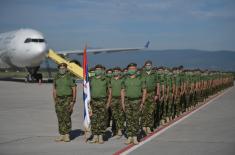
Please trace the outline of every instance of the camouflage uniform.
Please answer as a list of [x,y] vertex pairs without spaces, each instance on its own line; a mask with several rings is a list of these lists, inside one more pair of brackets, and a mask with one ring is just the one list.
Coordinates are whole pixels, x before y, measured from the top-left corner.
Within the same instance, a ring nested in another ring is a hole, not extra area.
[[62,135],[68,134],[71,130],[72,124],[71,120],[71,116],[72,112],[70,111],[69,111],[71,100],[72,102],[72,87],[74,87],[76,86],[74,78],[68,73],[67,73],[64,75],[57,74],[54,79],[54,86],[56,90],[55,109],[57,116],[58,119],[59,133]]
[[123,130],[124,128],[124,119],[125,121],[124,113],[122,109],[121,102],[121,89],[125,88],[124,87],[123,82],[123,78],[116,79],[113,77],[110,81],[111,88],[112,90],[112,94],[111,109],[113,117],[113,121],[115,122],[117,132],[119,130]]
[[165,85],[166,89],[165,94],[166,97],[167,95],[167,99],[165,96],[164,102],[164,115],[165,121],[167,118],[171,119],[173,115],[174,106],[173,103],[174,99],[173,98],[173,79],[174,81],[173,73],[171,72],[167,72],[169,73],[165,73]]
[[109,82],[103,75],[101,78],[97,78],[95,77],[91,78],[90,86],[91,88],[91,103],[90,103],[92,111],[91,122],[91,130],[93,135],[102,135],[104,132],[107,126],[107,112],[106,105],[107,101],[108,89],[110,87]]
[[165,75],[164,71],[157,71],[156,75],[157,83],[159,86],[159,94],[157,94],[159,98],[158,99],[156,102],[155,110],[154,115],[154,128],[157,128],[160,124],[160,122],[163,118],[164,120],[165,115],[164,98],[161,102],[160,99],[160,97],[164,95],[163,88],[164,87],[165,89],[165,83],[166,83],[165,79]]
[[144,106],[142,113],[141,121],[142,127],[148,127],[153,128],[154,112],[156,104],[155,103],[154,98],[156,94],[156,88],[158,80],[157,78],[157,74],[151,70],[148,74],[146,70],[143,70],[140,77],[145,78],[146,82],[147,95]]
[[180,107],[181,109],[180,104],[180,97],[181,99],[180,93],[180,89],[181,83],[179,73],[174,73],[174,83],[173,81],[174,85],[174,116],[172,117],[179,116],[181,110]]
[[146,88],[145,80],[139,76],[134,78],[127,77],[124,82],[125,96],[126,97],[125,102],[126,124],[127,122],[127,137],[132,137],[137,136],[139,128],[140,109],[140,106],[142,94],[141,90]]

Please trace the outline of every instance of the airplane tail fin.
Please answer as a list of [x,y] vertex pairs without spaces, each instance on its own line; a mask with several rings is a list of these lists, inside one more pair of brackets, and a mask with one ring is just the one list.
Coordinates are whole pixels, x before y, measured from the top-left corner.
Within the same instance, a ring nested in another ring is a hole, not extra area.
[[147,42],[144,47],[147,48],[149,47],[150,41],[147,41]]

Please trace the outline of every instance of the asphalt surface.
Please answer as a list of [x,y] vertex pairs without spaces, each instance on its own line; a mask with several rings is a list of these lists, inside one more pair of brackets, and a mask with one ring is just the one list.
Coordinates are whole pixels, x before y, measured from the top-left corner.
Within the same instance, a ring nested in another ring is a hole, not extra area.
[[235,155],[235,88],[233,87],[220,97],[185,119],[167,130],[160,135],[129,153],[131,155],[151,155],[155,154],[160,155],[218,155]]
[[[72,116],[73,127],[72,136],[73,140],[68,143],[57,143],[53,141],[58,134],[57,120],[54,108],[52,96],[52,84],[26,84],[22,82],[12,82],[0,81],[0,155],[66,155],[64,154],[73,155],[110,155],[127,146],[124,144],[125,138],[120,139],[110,138],[110,132],[106,133],[107,141],[103,145],[85,143],[82,124],[83,120],[83,107],[81,89],[81,85],[79,88],[78,101],[76,104],[74,112]],[[205,154],[235,154],[235,95],[235,89],[233,88],[224,95],[207,106],[152,140],[141,146],[129,154]]]

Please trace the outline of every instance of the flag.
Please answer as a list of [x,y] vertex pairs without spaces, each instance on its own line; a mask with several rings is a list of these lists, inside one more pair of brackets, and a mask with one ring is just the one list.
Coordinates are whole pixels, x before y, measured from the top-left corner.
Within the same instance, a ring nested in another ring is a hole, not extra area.
[[83,59],[83,93],[84,109],[84,127],[86,131],[89,131],[90,127],[90,116],[89,112],[90,106],[90,98],[91,100],[90,93],[89,76],[88,68],[87,57],[86,51],[86,47],[84,48]]

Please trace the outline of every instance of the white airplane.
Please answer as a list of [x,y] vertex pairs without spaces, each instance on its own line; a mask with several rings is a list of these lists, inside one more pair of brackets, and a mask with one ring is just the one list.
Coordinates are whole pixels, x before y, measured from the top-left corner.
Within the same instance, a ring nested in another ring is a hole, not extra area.
[[[0,34],[0,68],[26,68],[28,71],[32,79],[37,79],[38,75],[37,72],[42,62],[46,57],[49,48],[44,37],[42,33],[36,30],[32,29],[20,29],[18,30],[17,30]],[[88,52],[96,54],[104,52],[114,52],[131,51],[144,49],[149,47],[149,40],[145,46],[146,47],[136,48],[123,48],[101,49],[87,49],[87,53]],[[84,50],[76,50],[72,51],[61,51],[57,53],[59,54],[67,55],[70,54],[82,54]]]

